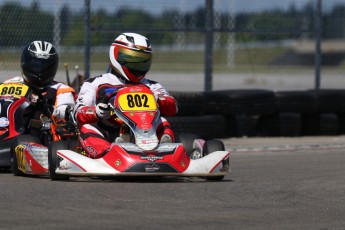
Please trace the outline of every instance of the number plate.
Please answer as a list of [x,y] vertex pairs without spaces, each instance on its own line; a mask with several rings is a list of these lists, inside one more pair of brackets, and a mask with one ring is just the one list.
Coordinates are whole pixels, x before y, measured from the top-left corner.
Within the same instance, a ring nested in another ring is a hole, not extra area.
[[118,101],[120,106],[123,111],[155,111],[157,108],[156,102],[154,97],[152,94],[144,93],[128,93],[120,95]]
[[8,96],[21,97],[26,95],[28,91],[29,87],[26,85],[19,83],[5,83],[0,85],[0,96]]

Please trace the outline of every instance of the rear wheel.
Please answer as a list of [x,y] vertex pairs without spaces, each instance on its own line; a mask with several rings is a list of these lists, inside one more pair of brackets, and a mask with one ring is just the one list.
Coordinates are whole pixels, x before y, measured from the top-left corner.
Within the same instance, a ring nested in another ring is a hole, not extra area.
[[67,175],[56,174],[55,169],[59,166],[59,162],[57,154],[58,149],[59,150],[68,149],[68,146],[66,141],[56,141],[50,143],[48,149],[48,163],[50,178],[52,180],[69,180],[69,176]]
[[[14,176],[20,176],[24,174],[18,167],[18,160],[16,152],[16,150],[15,150],[18,145],[22,143],[27,143],[31,142],[35,143],[40,144],[39,138],[29,135],[21,135],[16,137],[15,137],[11,147],[11,160],[10,158],[11,166],[11,170]],[[24,154],[24,152],[21,152],[21,154]],[[22,157],[24,157],[23,155]]]
[[[218,140],[210,140],[206,141],[203,147],[203,151],[204,155],[205,156],[213,152],[218,151],[225,151],[225,147],[222,141]],[[223,176],[209,176],[211,177],[206,177],[207,180],[217,181],[220,180],[221,180],[225,177]]]

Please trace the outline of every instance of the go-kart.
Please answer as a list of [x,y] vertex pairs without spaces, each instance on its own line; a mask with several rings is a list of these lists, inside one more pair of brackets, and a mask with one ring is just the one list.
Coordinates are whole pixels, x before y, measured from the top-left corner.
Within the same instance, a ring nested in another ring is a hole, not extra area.
[[184,142],[192,141],[192,150],[188,153],[183,143],[160,143],[156,134],[156,129],[160,122],[160,112],[154,96],[152,92],[146,85],[141,84],[125,85],[111,93],[109,104],[113,110],[117,118],[122,120],[126,128],[127,126],[128,133],[122,132],[119,135],[125,140],[118,142],[114,140],[109,150],[100,158],[94,159],[80,153],[84,150],[74,151],[69,149],[65,141],[52,142],[49,147],[49,151],[48,155],[50,178],[53,180],[68,180],[70,176],[88,176],[93,177],[112,176],[116,177],[133,176],[175,176],[200,177],[212,180],[220,180],[230,172],[229,156],[229,152],[225,150],[223,143],[218,140],[212,140],[206,141],[201,139],[187,140],[184,139]]

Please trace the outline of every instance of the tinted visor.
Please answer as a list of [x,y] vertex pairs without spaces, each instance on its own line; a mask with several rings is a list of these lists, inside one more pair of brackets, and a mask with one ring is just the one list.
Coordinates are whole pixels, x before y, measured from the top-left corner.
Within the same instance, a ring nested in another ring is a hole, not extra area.
[[152,54],[147,52],[132,50],[124,48],[120,48],[118,52],[118,54],[117,61],[122,65],[126,67],[131,70],[135,70],[134,71],[146,73],[150,69],[152,57]]

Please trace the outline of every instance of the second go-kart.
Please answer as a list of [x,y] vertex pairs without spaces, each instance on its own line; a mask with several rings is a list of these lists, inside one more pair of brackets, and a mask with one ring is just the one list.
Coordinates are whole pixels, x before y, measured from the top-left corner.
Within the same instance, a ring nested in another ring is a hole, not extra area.
[[208,179],[220,180],[230,172],[229,156],[229,152],[225,150],[223,143],[218,140],[213,140],[205,141],[201,139],[189,140],[193,142],[193,150],[188,153],[183,143],[159,143],[156,133],[156,129],[160,121],[160,113],[154,96],[152,92],[146,85],[140,84],[125,85],[121,88],[116,90],[116,93],[111,98],[109,102],[115,114],[122,120],[129,131],[128,135],[130,135],[129,141],[118,143],[114,141],[109,151],[99,159],[93,159],[80,153],[84,150],[75,151],[70,150],[65,141],[52,142],[49,147],[49,166],[50,178],[53,180],[67,180],[72,176],[141,176],[177,176],[200,177]]

